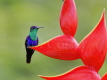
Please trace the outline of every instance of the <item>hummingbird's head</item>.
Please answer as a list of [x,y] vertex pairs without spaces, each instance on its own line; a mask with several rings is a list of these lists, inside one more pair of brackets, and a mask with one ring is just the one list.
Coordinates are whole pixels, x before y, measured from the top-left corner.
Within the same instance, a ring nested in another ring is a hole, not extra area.
[[37,38],[37,32],[39,28],[45,28],[43,27],[31,26],[29,36],[30,34],[31,39],[34,40]]
[[36,26],[31,26],[30,31],[31,32],[33,32],[35,29],[37,31],[39,28]]
[[43,27],[32,26],[31,25],[30,32],[36,31],[40,28],[45,28]]

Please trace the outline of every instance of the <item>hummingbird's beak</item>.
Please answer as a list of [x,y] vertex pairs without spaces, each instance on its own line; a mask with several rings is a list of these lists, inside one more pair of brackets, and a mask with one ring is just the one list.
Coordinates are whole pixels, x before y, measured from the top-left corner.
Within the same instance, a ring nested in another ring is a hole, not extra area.
[[38,27],[41,28],[45,28],[43,27]]

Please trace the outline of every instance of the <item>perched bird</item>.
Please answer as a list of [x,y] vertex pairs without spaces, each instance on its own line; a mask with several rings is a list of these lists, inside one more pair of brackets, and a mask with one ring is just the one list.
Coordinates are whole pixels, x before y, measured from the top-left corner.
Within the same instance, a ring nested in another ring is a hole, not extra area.
[[26,38],[25,44],[26,52],[26,62],[29,63],[31,62],[31,58],[34,52],[34,50],[27,47],[37,46],[39,41],[37,36],[37,32],[39,28],[45,28],[43,27],[31,26],[29,34]]

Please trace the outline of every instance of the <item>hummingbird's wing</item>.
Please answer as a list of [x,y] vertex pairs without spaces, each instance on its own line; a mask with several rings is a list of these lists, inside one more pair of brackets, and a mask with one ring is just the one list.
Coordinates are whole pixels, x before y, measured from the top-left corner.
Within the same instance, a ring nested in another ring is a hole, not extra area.
[[[34,50],[27,47],[29,47],[34,45],[31,45],[28,43],[28,39],[26,39],[26,41],[25,41],[25,48],[26,48],[26,62],[29,63],[31,62],[31,58],[34,52]],[[30,46],[29,45],[30,45]]]

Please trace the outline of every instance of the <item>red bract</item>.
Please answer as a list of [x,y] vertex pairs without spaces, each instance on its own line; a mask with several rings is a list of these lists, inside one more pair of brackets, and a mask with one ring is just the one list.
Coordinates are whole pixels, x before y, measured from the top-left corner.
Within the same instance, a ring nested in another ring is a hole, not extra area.
[[76,32],[78,20],[76,19],[78,19],[77,16],[76,7],[74,1],[75,0],[65,0],[65,1],[62,8],[60,16],[60,25],[62,30],[64,34],[74,36],[75,32]]
[[75,0],[65,0],[61,11],[60,20],[60,25],[62,30],[64,34],[65,35],[62,35],[55,37],[52,39],[43,44],[38,46],[32,47],[31,48],[40,52],[43,54],[52,58],[64,60],[74,60],[79,58],[79,56],[77,52],[78,44],[76,40],[74,39],[74,35],[76,31],[77,27],[77,21],[78,23],[77,19],[77,15],[76,8],[74,1]]
[[81,66],[77,67],[69,71],[68,72],[58,76],[50,77],[40,76],[40,77],[45,79],[48,80],[101,80],[100,76],[98,75],[96,71],[92,68],[87,66]]
[[103,12],[102,16],[100,21],[96,27],[88,36],[83,39],[79,46],[78,52],[81,56],[81,58],[85,65],[92,67],[94,67],[96,71],[100,71],[99,70],[101,67],[105,59],[106,53],[106,42],[107,38],[106,40],[107,35],[106,34],[107,32],[106,31],[105,16],[105,12]]
[[53,58],[64,60],[72,60],[80,58],[79,57],[77,53],[78,44],[75,39],[71,36],[63,35],[59,35],[61,36],[58,36],[43,44],[36,47],[32,47],[32,49],[34,49],[42,53],[43,54]]

